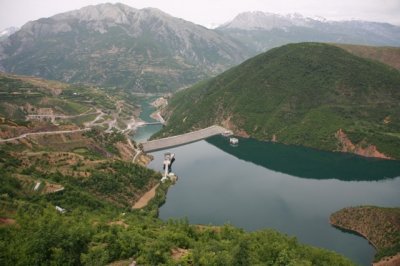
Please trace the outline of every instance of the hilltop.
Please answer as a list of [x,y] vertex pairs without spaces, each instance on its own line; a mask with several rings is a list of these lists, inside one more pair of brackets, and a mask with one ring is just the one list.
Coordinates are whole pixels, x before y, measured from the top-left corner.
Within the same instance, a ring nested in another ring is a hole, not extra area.
[[256,56],[216,77],[198,84],[175,95],[164,112],[169,117],[168,124],[156,137],[181,133],[216,124],[232,129],[236,134],[263,140],[276,140],[281,143],[300,145],[326,150],[352,152],[366,156],[400,158],[400,139],[398,133],[400,125],[400,90],[400,71],[383,64],[353,55],[340,48],[331,45],[319,43],[300,43],[282,46]]
[[187,21],[169,15],[155,8],[136,9],[122,4],[100,4],[29,22],[16,32],[0,43],[0,70],[17,74],[30,75],[72,83],[80,83],[93,84],[110,87],[122,87],[141,92],[172,91],[216,74],[244,60],[247,56],[241,44],[224,35]]

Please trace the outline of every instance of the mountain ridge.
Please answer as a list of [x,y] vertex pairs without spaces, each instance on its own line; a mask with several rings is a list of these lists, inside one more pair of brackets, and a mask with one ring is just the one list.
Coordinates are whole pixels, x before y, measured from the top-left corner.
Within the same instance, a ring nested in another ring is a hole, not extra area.
[[170,92],[190,86],[199,81],[214,76],[256,54],[287,43],[307,41],[377,45],[385,45],[400,46],[400,27],[382,23],[353,21],[347,22],[330,22],[323,19],[306,18],[299,14],[282,15],[260,12],[253,12],[237,15],[243,18],[241,23],[246,25],[247,21],[253,19],[256,26],[252,28],[228,27],[229,23],[214,30],[174,17],[155,8],[136,9],[120,3],[94,5],[29,22],[16,32],[0,42],[0,71],[24,75],[31,75],[71,83],[79,83],[109,87],[122,87],[139,92]]
[[298,13],[289,14],[285,15],[272,13],[268,12],[258,11],[249,11],[240,13],[231,20],[219,26],[219,28],[230,28],[247,30],[262,29],[267,29],[278,28],[288,26],[306,26],[310,22],[314,20],[304,16]]
[[238,14],[234,19],[220,26],[216,30],[224,33],[244,43],[250,49],[255,50],[254,54],[289,43],[304,42],[322,42],[352,44],[382,46],[393,46],[400,47],[400,26],[393,25],[388,23],[368,21],[356,20],[332,21],[321,18],[315,18],[305,17],[300,14],[292,14],[284,15],[258,11],[254,12],[246,12]]
[[224,70],[244,60],[247,56],[241,44],[229,37],[190,22],[173,17],[155,8],[135,9],[122,4],[103,4],[87,7],[27,23],[22,28],[0,44],[0,69],[18,74],[31,75],[68,82],[80,82],[106,86],[128,87],[135,91],[171,91],[187,86]]

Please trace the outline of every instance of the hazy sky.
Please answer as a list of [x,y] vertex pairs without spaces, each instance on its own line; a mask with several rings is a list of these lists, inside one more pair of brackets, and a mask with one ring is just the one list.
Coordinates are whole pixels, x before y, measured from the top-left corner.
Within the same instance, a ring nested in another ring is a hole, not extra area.
[[48,17],[56,14],[80,8],[89,5],[107,2],[120,2],[136,8],[155,7],[160,9],[174,16],[178,17],[206,26],[223,23],[231,19],[240,12],[258,10],[268,12],[285,14],[297,12],[307,16],[321,16],[330,20],[357,19],[385,22],[400,25],[400,0],[122,0],[118,1],[96,0],[0,0],[0,29],[12,26],[20,27],[26,22],[44,17]]

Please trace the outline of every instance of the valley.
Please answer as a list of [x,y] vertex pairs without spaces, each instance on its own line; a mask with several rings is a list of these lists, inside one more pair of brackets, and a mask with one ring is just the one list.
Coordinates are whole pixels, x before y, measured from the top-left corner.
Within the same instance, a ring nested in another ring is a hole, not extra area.
[[[400,27],[394,24],[356,19],[331,20],[313,16],[242,10],[230,20],[212,29],[152,7],[135,8],[121,3],[100,3],[42,17],[0,31],[0,265],[332,265],[354,265],[395,266],[399,260],[400,152]],[[217,10],[221,16],[237,4],[230,2],[229,8],[217,9],[223,1],[207,7],[204,19]],[[0,4],[0,12],[6,21],[5,10],[17,3]],[[171,1],[169,11],[178,9]]]
[[[142,152],[139,145],[127,137],[124,126],[110,131],[108,121],[128,121],[122,118],[131,111],[138,112],[130,103],[124,105],[119,95],[125,95],[123,91],[104,91],[85,87],[85,93],[95,100],[86,108],[80,108],[80,101],[62,95],[75,92],[62,83],[57,95],[50,94],[51,82],[35,78],[33,83],[30,77],[6,76],[1,81],[9,90],[22,91],[3,102],[1,130],[4,137],[27,131],[26,137],[0,143],[0,168],[2,173],[0,191],[0,241],[2,248],[0,259],[3,264],[45,264],[49,263],[64,264],[105,264],[123,260],[127,263],[154,264],[183,264],[190,265],[192,261],[199,261],[200,266],[217,263],[230,264],[239,259],[254,263],[266,262],[266,259],[249,246],[262,245],[263,252],[270,253],[268,260],[273,261],[280,260],[325,263],[334,263],[340,265],[353,265],[348,259],[329,251],[304,245],[289,237],[272,230],[265,230],[249,233],[228,225],[220,226],[217,232],[214,227],[190,225],[187,220],[181,219],[165,222],[158,218],[159,208],[165,201],[170,182],[160,183],[161,173],[144,167],[152,157]],[[44,109],[54,114],[27,121],[23,119],[27,113]],[[102,110],[88,120],[71,123],[73,119],[94,110]],[[23,90],[38,91],[38,95],[32,99],[27,98]],[[47,106],[49,101],[65,103],[54,110]],[[29,104],[29,108],[11,108],[22,100]],[[82,133],[77,125],[93,125]],[[215,247],[219,250],[226,250],[223,255],[215,256]],[[49,127],[54,130],[50,135],[42,130]],[[58,132],[62,128],[75,128],[68,132]],[[176,256],[176,250],[181,250],[182,255]],[[153,198],[143,203],[140,199]],[[62,106],[74,106],[76,109],[66,108]],[[35,82],[40,82],[40,87],[35,86]],[[290,252],[290,257],[285,256],[286,252]],[[87,101],[81,94],[81,100]],[[278,243],[279,249],[273,248]],[[210,240],[214,247],[209,246]]]

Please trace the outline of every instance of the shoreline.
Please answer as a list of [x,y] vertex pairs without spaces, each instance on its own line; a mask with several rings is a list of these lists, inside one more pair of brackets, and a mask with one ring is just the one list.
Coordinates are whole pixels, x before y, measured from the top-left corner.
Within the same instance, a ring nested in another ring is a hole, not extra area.
[[344,227],[344,226],[339,225],[334,223],[335,222],[329,221],[330,225],[341,230],[350,232],[351,233],[355,234],[361,237],[362,237],[367,240],[369,244],[371,244],[374,248],[377,253],[377,251],[378,249],[375,243],[374,243],[364,234],[353,229]]
[[400,253],[397,254],[392,256],[382,258],[382,259],[377,262],[375,262],[371,265],[374,266],[393,266],[400,265]]
[[[396,254],[391,256],[381,258],[380,260],[375,262],[373,260],[371,266],[393,266],[400,265],[400,252]],[[330,222],[329,222],[332,226],[341,230],[347,231],[362,237],[367,240],[369,244],[371,244],[374,248],[377,253],[378,249],[376,245],[364,234],[358,231],[336,224],[330,220]]]

